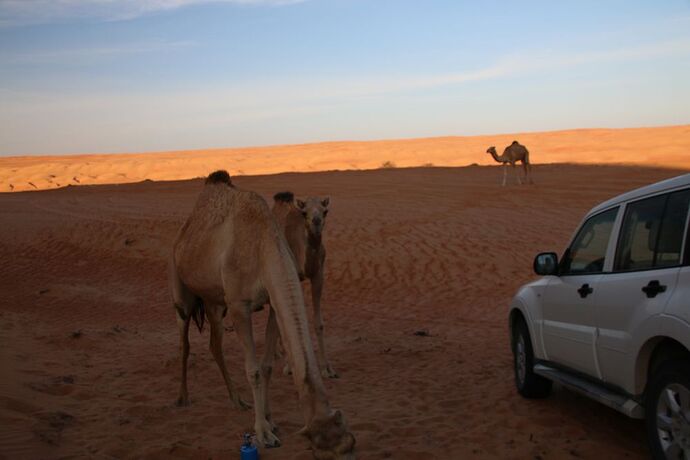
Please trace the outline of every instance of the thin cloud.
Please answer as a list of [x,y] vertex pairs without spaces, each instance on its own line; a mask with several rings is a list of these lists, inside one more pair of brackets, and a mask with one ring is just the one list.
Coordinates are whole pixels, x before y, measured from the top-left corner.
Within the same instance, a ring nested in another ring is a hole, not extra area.
[[[274,126],[300,119],[312,119],[322,114],[337,114],[377,105],[376,99],[395,101],[397,95],[424,95],[426,90],[445,87],[453,89],[477,82],[538,75],[586,66],[602,66],[625,62],[642,63],[658,58],[685,59],[690,55],[690,40],[675,40],[612,49],[569,53],[553,51],[507,56],[486,67],[461,72],[408,76],[394,74],[356,77],[253,80],[245,83],[229,82],[225,84],[188,89],[165,87],[123,91],[59,91],[44,89],[39,92],[0,90],[0,125],[8,126],[8,135],[0,143],[0,154],[54,149],[53,145],[45,146],[31,134],[37,130],[53,134],[56,145],[63,143],[65,151],[110,150],[125,150],[135,148],[160,149],[180,147],[154,143],[151,139],[166,139],[174,133],[184,132],[188,143],[201,142],[205,139],[224,139],[228,130],[235,129],[238,134],[244,132],[244,127]],[[94,136],[94,147],[72,146],[72,139],[64,133],[87,132]],[[126,137],[132,148],[121,144]],[[112,147],[104,148],[102,142],[111,142]],[[133,133],[140,133],[140,138],[132,137]]]
[[[158,107],[170,104],[174,106],[197,107],[201,110],[221,112],[229,107],[242,111],[273,106],[295,107],[304,104],[311,105],[349,103],[358,99],[419,91],[447,86],[456,86],[477,82],[528,76],[583,66],[627,62],[642,62],[650,59],[668,57],[680,59],[690,56],[690,38],[609,50],[574,53],[542,52],[505,56],[491,65],[477,69],[457,72],[410,76],[389,74],[330,78],[305,78],[255,79],[250,82],[239,82],[217,85],[198,90],[183,90],[171,88],[148,89],[128,94],[135,100]],[[124,53],[151,52],[167,48],[192,46],[194,42],[171,42],[167,43],[140,44],[117,48],[86,48],[23,56],[26,61],[40,61],[72,56],[105,56]],[[79,105],[78,101],[87,106],[93,103],[108,105],[123,101],[123,95],[114,95],[111,100],[108,94],[64,94],[59,97],[59,91],[47,91],[39,96],[42,104],[70,102]],[[31,99],[32,92],[20,92],[11,92],[15,96],[23,94]]]
[[308,0],[0,0],[0,27],[6,27],[53,23],[71,22],[84,20],[107,21],[115,21],[132,19],[157,12],[173,10],[189,6],[212,3],[224,3],[249,6],[280,6],[301,3]]
[[[690,56],[690,38],[607,50],[567,54],[550,52],[536,52],[525,54],[506,56],[498,60],[492,65],[480,69],[460,72],[413,76],[412,77],[391,75],[316,81],[305,83],[295,82],[291,84],[285,81],[280,85],[290,87],[289,98],[310,99],[345,99],[351,97],[364,97],[458,85],[473,82],[515,77],[590,65],[643,61],[651,59],[668,57],[685,58]],[[277,96],[282,90],[275,90]]]
[[22,65],[27,64],[31,65],[59,63],[68,61],[73,63],[75,62],[90,61],[127,55],[150,53],[158,53],[188,48],[197,45],[192,41],[155,41],[146,43],[135,43],[116,46],[87,47],[15,54],[0,55],[0,57],[5,64],[18,64]]
[[690,57],[690,39],[678,39],[598,51],[572,52],[567,53],[559,52],[536,51],[528,53],[520,53],[505,57],[495,64],[492,76],[500,77],[519,76],[591,65],[643,61],[660,58],[676,58],[680,59]]
[[[47,109],[54,107],[58,113],[66,104],[87,110],[111,107],[123,108],[140,105],[142,110],[153,110],[164,113],[171,113],[183,106],[187,112],[203,113],[212,116],[232,112],[239,117],[243,114],[254,113],[257,119],[269,112],[272,117],[283,108],[288,113],[298,107],[334,107],[340,104],[356,104],[357,100],[399,93],[407,93],[447,86],[452,87],[476,82],[526,76],[588,65],[622,62],[635,62],[660,57],[675,57],[680,58],[690,55],[690,39],[625,48],[566,55],[554,53],[535,53],[530,55],[508,56],[487,67],[463,72],[410,76],[388,75],[312,79],[308,78],[271,80],[255,80],[251,82],[227,84],[196,90],[184,90],[171,88],[149,89],[121,94],[95,93],[67,94],[51,91],[37,93],[8,91],[4,97],[8,102],[12,98],[14,108],[32,106],[32,100]],[[131,52],[153,49],[143,46],[121,49],[98,49],[71,51],[77,54]],[[40,58],[57,57],[54,55],[45,55]]]
[[679,39],[616,49],[603,51],[595,51],[582,53],[578,53],[568,56],[554,58],[552,62],[561,67],[567,67],[588,64],[643,60],[663,57],[686,56],[690,51],[690,39]]

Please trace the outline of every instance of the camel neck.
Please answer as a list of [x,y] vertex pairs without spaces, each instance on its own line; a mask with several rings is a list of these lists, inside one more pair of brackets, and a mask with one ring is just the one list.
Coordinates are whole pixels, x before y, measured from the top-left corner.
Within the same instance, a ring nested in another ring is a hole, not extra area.
[[[298,391],[298,395],[303,413],[304,420],[308,422],[316,417],[322,417],[328,415],[331,411],[330,405],[323,386],[318,369],[317,368],[316,373],[319,377],[307,377],[303,382],[304,390]],[[317,378],[319,382],[315,385]]]
[[490,151],[491,156],[493,157],[495,161],[500,163],[504,163],[502,155],[500,158],[498,155],[498,154],[492,151],[491,153]]
[[308,231],[307,239],[308,245],[309,248],[315,250],[321,247],[322,241],[322,234],[315,234],[313,233]]
[[330,408],[309,333],[308,323],[301,285],[295,273],[294,263],[291,258],[287,246],[270,245],[266,255],[267,265],[264,272],[264,278],[266,285],[276,317],[281,336],[288,355],[293,376],[293,380],[297,388],[301,405],[307,421],[314,416],[329,413]]

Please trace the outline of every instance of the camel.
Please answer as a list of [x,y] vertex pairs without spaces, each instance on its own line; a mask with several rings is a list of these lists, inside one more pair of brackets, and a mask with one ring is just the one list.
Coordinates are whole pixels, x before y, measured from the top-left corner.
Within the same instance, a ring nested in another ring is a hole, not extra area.
[[[489,147],[486,152],[490,154],[494,160],[504,165],[504,173],[502,186],[506,186],[507,166],[509,163],[515,172],[515,164],[517,161],[521,161],[523,165],[525,174],[525,180],[529,178],[529,182],[533,183],[531,176],[531,165],[529,161],[529,152],[526,147],[520,144],[516,141],[513,141],[511,145],[506,148],[501,156],[498,156],[494,146]],[[521,185],[522,182],[517,171],[516,172],[517,182]]]
[[[322,241],[322,233],[328,212],[329,198],[308,197],[305,201],[295,200],[292,192],[282,192],[274,195],[274,205],[272,211],[280,227],[283,231],[293,255],[300,280],[309,279],[314,313],[315,330],[318,342],[318,352],[317,356],[322,377],[337,378],[338,374],[333,369],[326,356],[324,333],[324,327],[321,312],[321,297],[323,288],[326,251]],[[289,374],[289,364],[284,371]]]
[[[223,320],[228,312],[244,351],[246,377],[252,392],[255,417],[254,428],[259,446],[276,447],[280,445],[271,416],[267,397],[278,334],[283,338],[306,427],[300,431],[310,442],[314,457],[318,459],[354,459],[355,438],[348,430],[343,413],[330,407],[318,367],[308,329],[308,323],[301,286],[289,247],[266,203],[258,194],[234,187],[227,172],[217,171],[209,175],[189,217],[179,231],[174,244],[170,267],[170,283],[180,336],[181,382],[177,405],[188,406],[187,363],[190,349],[188,334],[191,318],[201,332],[206,315],[211,326],[210,350],[223,376],[231,401],[240,409],[252,407],[240,398],[226,367],[222,347],[224,327]],[[252,329],[251,313],[261,308],[271,300],[266,331],[265,354],[260,364],[257,359]]]

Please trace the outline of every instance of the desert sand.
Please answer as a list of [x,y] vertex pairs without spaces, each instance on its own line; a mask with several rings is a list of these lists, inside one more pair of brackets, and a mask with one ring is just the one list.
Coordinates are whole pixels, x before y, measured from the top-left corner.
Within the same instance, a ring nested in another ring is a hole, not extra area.
[[380,168],[384,164],[391,163],[398,167],[433,166],[459,166],[496,164],[486,151],[489,146],[496,145],[499,155],[514,139],[529,147],[532,163],[621,164],[690,168],[690,125],[654,128],[614,129],[584,129],[535,133],[525,133],[479,136],[357,142],[335,142],[265,147],[107,155],[28,156],[0,158],[0,192],[58,188],[71,185],[122,183],[139,182],[145,180],[178,180],[205,177],[211,170],[228,169],[232,176],[337,170],[363,170]]
[[[517,459],[606,458],[647,458],[643,424],[557,386],[548,400],[525,401],[514,390],[507,322],[507,303],[520,285],[536,277],[530,270],[534,254],[544,250],[562,250],[584,213],[594,204],[627,190],[686,172],[688,158],[670,146],[689,145],[688,127],[668,128],[667,145],[677,169],[634,166],[552,164],[534,166],[535,185],[502,187],[500,166],[402,168],[235,177],[237,186],[259,192],[268,200],[277,190],[332,197],[324,238],[328,253],[323,305],[330,359],[341,378],[325,381],[333,406],[342,409],[355,435],[360,458],[431,459],[513,458]],[[197,180],[82,186],[37,192],[0,194],[0,289],[3,294],[0,312],[0,458],[237,458],[241,434],[252,427],[253,413],[232,408],[219,371],[208,351],[209,331],[191,331],[190,408],[174,407],[178,386],[178,333],[166,281],[166,258],[177,230],[189,212],[203,183]],[[261,451],[262,459],[311,458],[306,441],[294,433],[303,425],[291,377],[275,373],[270,396],[283,447]],[[230,370],[245,399],[251,397],[244,375],[241,347],[228,320],[224,349]],[[73,168],[110,168],[112,178],[128,160],[123,155],[110,163],[107,158],[84,157]],[[374,164],[386,157],[403,166],[395,146],[401,144],[371,144]],[[266,311],[255,314],[255,336],[262,351]],[[405,158],[423,159],[423,141],[410,141]],[[594,133],[571,132],[568,137],[589,136],[592,151],[606,151]],[[444,148],[449,159],[455,140],[432,140],[428,151]],[[632,142],[618,131],[614,144],[632,146],[646,138],[633,131]],[[229,161],[222,164],[222,153],[207,168],[222,166],[232,171],[245,168]],[[156,180],[151,164],[142,160],[141,174]],[[207,175],[200,163],[180,174]],[[476,162],[486,162],[482,148],[487,141],[477,142]],[[55,159],[53,164],[71,171],[70,159]],[[347,153],[327,153],[332,159]],[[561,152],[552,161],[565,161]],[[663,161],[662,154],[648,161]]]

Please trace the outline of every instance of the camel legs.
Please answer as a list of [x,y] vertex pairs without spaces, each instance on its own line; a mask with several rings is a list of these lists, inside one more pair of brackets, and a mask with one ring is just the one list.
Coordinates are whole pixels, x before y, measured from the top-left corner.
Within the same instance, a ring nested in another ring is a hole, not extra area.
[[185,406],[189,405],[189,400],[187,384],[187,367],[189,352],[189,341],[188,334],[189,330],[190,318],[183,319],[178,313],[177,320],[180,336],[180,349],[181,371],[181,380],[179,396],[176,402],[176,406]]
[[272,420],[268,395],[268,389],[270,382],[274,363],[277,353],[277,346],[280,336],[275,313],[272,306],[269,305],[269,316],[266,328],[265,337],[265,351],[261,366],[261,374],[263,379],[260,388],[260,395],[264,405],[264,411],[265,417],[270,425],[272,432],[276,433],[276,427]]
[[280,445],[280,441],[272,431],[273,427],[267,419],[265,411],[266,405],[264,398],[267,392],[265,388],[266,382],[258,363],[252,329],[251,312],[250,306],[245,303],[239,302],[234,303],[230,303],[230,313],[236,333],[242,344],[245,356],[245,369],[248,382],[252,390],[254,400],[255,416],[255,421],[254,428],[258,442],[265,447],[276,447]]
[[534,184],[533,180],[532,179],[531,169],[531,165],[528,161],[523,161],[523,165],[525,174],[525,181],[527,182],[528,178],[530,184]]
[[504,171],[502,187],[506,185],[507,171],[507,163],[504,163],[503,170]]
[[198,304],[198,300],[188,291],[179,278],[173,268],[174,264],[170,263],[169,270],[170,270],[173,304],[175,308],[180,340],[180,349],[181,377],[179,395],[175,405],[181,406],[185,406],[189,405],[189,399],[187,383],[187,371],[190,346],[188,337],[190,321],[194,314],[195,308],[201,308]]
[[513,170],[518,183],[518,185],[522,185],[522,183],[518,169],[516,169],[514,161],[513,163],[511,163],[512,170]]
[[224,329],[223,324],[223,315],[225,310],[225,306],[219,306],[215,305],[206,308],[206,313],[208,317],[211,328],[211,334],[209,346],[212,354],[222,374],[231,400],[237,409],[249,409],[251,405],[242,400],[235,388],[226,367],[222,346]]
[[326,352],[324,336],[324,328],[321,311],[321,300],[323,285],[323,272],[320,270],[318,274],[310,280],[312,297],[312,301],[314,312],[314,317],[315,329],[318,342],[318,358],[321,369],[321,373],[323,377],[336,378],[339,376],[332,368],[326,357]]

